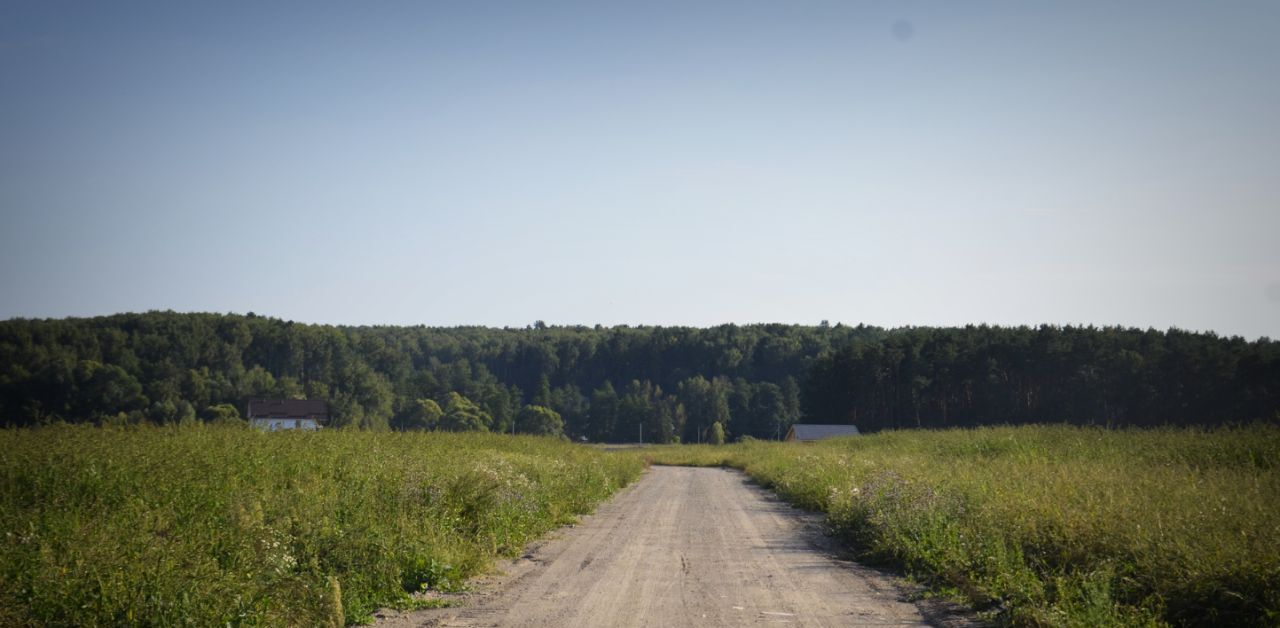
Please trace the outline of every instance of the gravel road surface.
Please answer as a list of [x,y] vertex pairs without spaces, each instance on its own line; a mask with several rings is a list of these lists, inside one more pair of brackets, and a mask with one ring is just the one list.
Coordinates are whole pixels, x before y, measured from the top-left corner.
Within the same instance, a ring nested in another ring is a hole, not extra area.
[[804,626],[967,625],[967,619],[907,601],[903,586],[889,575],[837,558],[819,528],[820,518],[788,506],[738,472],[714,468],[652,467],[641,480],[574,527],[567,528],[502,569],[505,574],[480,582],[460,607],[408,613],[380,612],[379,626],[484,626],[521,627],[561,626],[737,626],[774,623]]

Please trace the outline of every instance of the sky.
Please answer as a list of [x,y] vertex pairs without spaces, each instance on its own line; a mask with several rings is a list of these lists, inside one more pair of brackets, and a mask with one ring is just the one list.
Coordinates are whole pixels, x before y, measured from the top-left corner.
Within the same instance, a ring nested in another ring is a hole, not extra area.
[[0,318],[85,316],[149,310],[248,312],[316,323],[521,326],[547,324],[867,323],[875,325],[1084,324],[1205,330],[1227,335],[1280,337],[1280,3],[1272,2],[541,2],[79,2],[8,0],[0,4]]

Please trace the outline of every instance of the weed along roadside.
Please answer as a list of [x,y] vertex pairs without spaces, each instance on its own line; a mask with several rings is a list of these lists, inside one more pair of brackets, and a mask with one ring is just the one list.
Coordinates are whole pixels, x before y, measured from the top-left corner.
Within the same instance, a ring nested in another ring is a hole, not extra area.
[[963,599],[987,617],[1016,625],[1274,625],[1280,606],[1280,427],[1260,426],[1218,430],[1170,429],[1116,431],[1054,426],[990,428],[944,431],[900,431],[813,443],[754,442],[727,446],[676,446],[649,448],[643,454],[657,464],[736,467],[794,504],[826,513],[828,526],[866,562],[895,564],[933,589]]
[[592,509],[640,476],[646,460],[666,465],[735,467],[794,505],[826,513],[827,527],[867,563],[893,564],[935,591],[964,600],[988,619],[1015,625],[1274,625],[1280,604],[1280,427],[1263,425],[1216,430],[1166,429],[1118,431],[1052,426],[890,432],[811,443],[748,442],[725,446],[669,445],[611,451],[545,438],[474,433],[268,432],[198,423],[180,427],[96,428],[76,425],[0,431],[0,625],[337,625],[368,622],[377,607],[411,608],[442,603],[432,592],[457,590],[501,556],[513,556],[534,539]]
[[638,477],[644,464],[635,456],[612,455],[552,439],[483,434],[330,432],[265,433],[247,429],[197,425],[188,427],[111,429],[76,426],[0,431],[0,625],[336,625],[366,622],[376,607],[422,604],[413,592],[452,588],[486,568],[496,556],[511,555],[536,537],[583,514]]
[[379,613],[379,628],[486,626],[492,628],[559,626],[737,626],[767,624],[802,626],[940,626],[962,628],[979,625],[968,615],[936,600],[913,599],[914,589],[879,571],[838,559],[829,539],[823,538],[819,517],[789,506],[733,469],[654,466],[636,483],[576,525],[529,549],[519,560],[502,565],[502,575],[480,581],[459,606],[406,613]]

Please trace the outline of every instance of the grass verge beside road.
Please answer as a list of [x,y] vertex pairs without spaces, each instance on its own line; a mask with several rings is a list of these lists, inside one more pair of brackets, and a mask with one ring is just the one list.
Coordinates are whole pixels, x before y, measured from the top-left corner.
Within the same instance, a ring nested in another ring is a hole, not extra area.
[[646,449],[643,454],[658,464],[735,466],[794,504],[827,513],[830,527],[866,559],[898,564],[914,577],[958,595],[1000,621],[1020,625],[1275,625],[1280,619],[1280,427],[1260,426],[1210,431],[1171,429],[1118,431],[1054,426],[1032,426],[948,431],[902,431],[812,443],[753,442],[729,446],[672,446]]
[[330,625],[362,621],[379,605],[413,605],[412,591],[451,588],[484,569],[495,556],[513,554],[535,537],[584,513],[641,474],[640,457],[612,455],[550,439],[481,434],[412,434],[352,432],[276,433],[198,425],[180,428],[99,429],[83,425],[0,432],[0,625]]

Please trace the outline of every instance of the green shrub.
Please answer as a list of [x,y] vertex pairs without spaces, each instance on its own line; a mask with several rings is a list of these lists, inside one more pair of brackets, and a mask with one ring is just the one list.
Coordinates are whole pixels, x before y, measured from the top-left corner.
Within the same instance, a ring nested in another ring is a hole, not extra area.
[[1264,425],[1221,430],[1167,429],[1115,431],[1059,426],[1034,426],[942,431],[900,431],[811,443],[748,443],[718,448],[690,446],[648,449],[646,456],[661,464],[726,464],[741,469],[794,504],[827,513],[829,525],[867,559],[896,563],[918,578],[963,597],[976,607],[1018,625],[1276,625],[1280,610],[1280,428]]
[[410,592],[452,588],[488,566],[495,555],[514,553],[533,538],[589,509],[638,476],[643,464],[633,456],[614,456],[552,439],[482,434],[324,432],[266,432],[198,424],[166,428],[99,429],[81,425],[0,432],[0,625],[281,625],[329,625],[363,620],[379,605],[411,605]]

